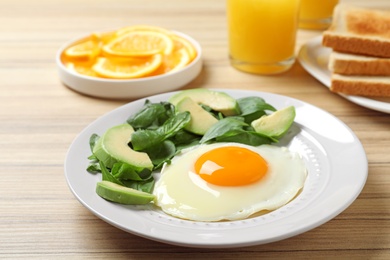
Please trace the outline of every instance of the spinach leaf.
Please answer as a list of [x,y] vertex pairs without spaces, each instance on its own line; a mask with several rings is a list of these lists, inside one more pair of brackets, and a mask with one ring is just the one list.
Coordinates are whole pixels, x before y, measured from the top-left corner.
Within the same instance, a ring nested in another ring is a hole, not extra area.
[[170,162],[170,160],[176,153],[176,149],[175,145],[172,141],[168,140],[166,140],[162,142],[162,143],[152,147],[146,148],[148,149],[143,150],[143,152],[146,152],[149,156],[152,162],[155,167],[153,168],[156,169],[161,168],[164,163],[166,162]]
[[167,139],[173,136],[182,129],[189,123],[190,119],[190,112],[181,112],[170,118],[161,126],[155,130],[139,130],[133,133],[131,138],[131,142],[133,149],[138,151],[141,150],[158,145],[158,144]]
[[187,112],[181,112],[177,114],[169,119],[159,128],[157,130],[165,135],[165,139],[167,139],[173,136],[179,131],[185,127],[190,121],[191,117],[189,112],[185,111]]
[[178,154],[181,150],[192,147],[193,146],[199,145],[200,137],[199,140],[195,140],[189,143],[185,144],[177,145],[176,148],[176,154]]
[[199,141],[200,140],[200,136],[189,132],[183,129],[182,129],[176,133],[177,134],[170,139],[177,145],[180,145],[187,144],[191,143],[195,141]]
[[116,178],[122,180],[131,180],[140,181],[146,179],[148,179],[151,175],[151,171],[147,169],[143,169],[143,170],[138,172],[134,167],[126,163],[123,163],[119,162],[114,164],[111,170],[111,174]]
[[144,105],[142,109],[138,112],[127,119],[127,123],[128,123],[135,129],[156,129],[160,126],[167,120],[174,115],[175,109],[173,105],[167,102],[152,103],[148,100],[146,100]]
[[204,143],[209,142],[216,139],[218,137],[225,136],[223,135],[228,135],[234,130],[241,130],[246,126],[248,126],[248,124],[244,122],[244,118],[240,117],[228,117],[220,120],[209,129],[205,134],[200,141],[200,143]]
[[214,110],[210,107],[206,105],[202,104],[199,104],[201,107],[212,115],[217,119],[220,119],[224,117],[222,113]]
[[233,142],[245,144],[253,146],[257,146],[265,144],[269,144],[273,142],[278,141],[277,140],[252,131],[247,131],[243,129],[235,129],[225,133],[225,134],[216,138],[217,143],[218,142]]
[[149,147],[152,147],[159,144],[160,143],[164,140],[164,135],[160,132],[156,130],[139,130],[135,132],[134,132],[131,137],[131,143],[132,149],[136,150],[137,151],[143,150]]
[[105,166],[103,162],[99,162],[102,174],[102,180],[108,181],[124,186],[150,193],[152,191],[155,181],[151,171],[147,169],[142,170],[141,172],[137,172],[131,165],[124,163],[115,163],[111,171],[111,173]]
[[95,173],[100,173],[101,171],[100,165],[98,161],[94,161],[90,162],[86,170],[90,173],[97,174]]
[[94,133],[94,134],[91,135],[89,141],[89,143],[90,147],[92,153],[93,151],[93,150],[96,144],[100,138],[100,136]]
[[208,130],[200,141],[200,143],[214,142],[234,142],[241,143],[249,145],[257,146],[263,144],[268,144],[273,142],[277,142],[277,140],[259,133],[255,132],[251,126],[244,122],[244,117],[227,117],[219,121]]
[[176,148],[176,153],[180,152],[183,149],[188,148],[192,146],[198,145],[201,138],[201,136],[188,132],[187,131],[183,129],[176,133],[176,135],[171,138],[172,142],[175,144]]
[[126,181],[128,180],[123,181],[123,185],[127,187],[142,191],[144,192],[151,193],[153,189],[155,183],[155,179],[152,177],[148,179],[143,181]]
[[242,113],[239,115],[244,117],[246,123],[250,123],[254,120],[257,119],[266,114],[265,111],[267,110],[272,111],[276,111],[276,109],[271,105],[265,102],[265,100],[260,97],[252,96],[254,97],[246,97],[238,99],[237,100],[238,104]]
[[123,183],[112,175],[108,169],[106,167],[103,162],[99,161],[100,166],[102,174],[102,180],[110,181],[111,182],[121,185],[123,185]]

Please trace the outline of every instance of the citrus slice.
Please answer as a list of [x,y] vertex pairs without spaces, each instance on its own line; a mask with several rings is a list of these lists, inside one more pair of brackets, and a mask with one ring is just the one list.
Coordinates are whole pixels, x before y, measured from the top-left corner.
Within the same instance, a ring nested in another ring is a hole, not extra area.
[[180,48],[185,48],[187,51],[189,55],[190,60],[192,60],[196,57],[197,53],[196,49],[195,48],[188,40],[177,35],[173,35],[175,34],[171,35],[172,39],[174,40],[175,48],[179,49]]
[[122,79],[137,78],[145,76],[151,73],[157,69],[161,65],[162,61],[162,54],[157,54],[147,58],[132,59],[128,59],[125,63],[125,61],[118,62],[104,57],[99,57],[96,62],[92,68],[98,75],[104,77],[109,78]]
[[85,59],[92,59],[99,55],[100,51],[101,44],[99,42],[89,38],[76,44],[66,49],[64,53],[66,57],[70,58]]
[[95,77],[99,77],[98,76],[96,72],[92,70],[93,63],[89,62],[68,62],[66,65],[66,67],[70,70],[83,75]]
[[120,36],[116,38],[107,44],[103,46],[103,52],[110,55],[122,56],[126,57],[137,56],[147,56],[156,54],[160,53],[168,55],[172,52],[174,45],[173,41],[170,36],[159,32],[151,31],[131,31]]
[[103,32],[94,32],[88,37],[75,43],[64,51],[61,55],[61,60],[68,69],[83,75],[98,77],[121,79],[128,79],[159,75],[176,71],[188,65],[198,54],[194,45],[188,40],[172,31],[157,26],[141,25],[124,27],[118,30]]
[[115,38],[117,35],[116,31],[110,31],[108,32],[98,32],[92,33],[91,38],[96,41],[101,42],[104,44],[106,44]]
[[180,69],[186,66],[190,61],[190,57],[188,53],[185,48],[180,48],[171,53],[170,55],[164,56],[161,66],[157,67],[159,68],[150,75],[154,76],[162,74],[171,73]]

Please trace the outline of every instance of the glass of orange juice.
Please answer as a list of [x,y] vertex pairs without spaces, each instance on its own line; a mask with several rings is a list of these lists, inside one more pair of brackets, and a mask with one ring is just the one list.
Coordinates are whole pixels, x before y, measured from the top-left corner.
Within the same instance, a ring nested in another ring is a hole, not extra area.
[[316,0],[301,0],[300,14],[299,23],[299,27],[306,29],[316,29],[320,30],[323,29],[327,29],[330,25],[332,20],[332,16],[334,7],[338,4],[339,0],[324,0],[320,1]]
[[288,70],[295,63],[295,50],[296,34],[298,26],[299,6],[301,0],[227,0],[227,12],[229,43],[229,53],[231,65],[239,70],[251,73],[262,74],[277,74]]

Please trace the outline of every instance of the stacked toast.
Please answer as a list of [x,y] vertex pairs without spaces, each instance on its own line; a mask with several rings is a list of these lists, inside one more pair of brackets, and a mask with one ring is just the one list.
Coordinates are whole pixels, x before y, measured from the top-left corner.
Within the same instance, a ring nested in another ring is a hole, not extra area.
[[332,73],[331,84],[331,91],[351,95],[355,95],[379,97],[390,97],[390,12],[356,7],[344,4],[340,4],[335,8],[334,12],[332,25],[323,34],[323,45],[332,48],[329,63],[329,68]]

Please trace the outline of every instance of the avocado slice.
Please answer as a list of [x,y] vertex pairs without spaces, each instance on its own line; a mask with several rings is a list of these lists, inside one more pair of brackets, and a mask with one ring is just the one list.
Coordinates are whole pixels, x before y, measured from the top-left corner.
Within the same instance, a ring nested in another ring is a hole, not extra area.
[[240,113],[239,105],[235,99],[227,94],[223,92],[212,91],[212,90],[201,88],[194,89],[184,90],[172,96],[169,100],[170,103],[176,106],[184,97],[189,97],[193,100],[198,104],[202,104],[207,106],[211,108],[216,111],[221,112],[223,115],[228,116],[236,115]]
[[189,97],[185,97],[179,101],[176,106],[176,110],[179,112],[183,112],[187,111],[190,112],[191,118],[190,122],[185,126],[185,129],[190,132],[200,135],[204,135],[211,126],[218,122],[218,120],[199,105]]
[[97,142],[93,150],[93,154],[101,161],[105,164],[106,167],[111,168],[117,162],[123,162],[133,166],[138,170],[147,169],[152,170],[153,166],[152,161],[146,153],[140,152],[135,151],[128,146],[128,144],[131,140],[131,135],[134,131],[132,126],[128,124],[122,124],[109,128]]
[[97,183],[96,189],[96,193],[103,198],[107,200],[122,204],[131,205],[137,205],[146,204],[154,200],[155,196],[152,194],[145,192],[126,187],[112,182],[106,181],[101,181]]
[[288,130],[292,124],[294,120],[296,115],[294,106],[291,106],[278,110],[269,115],[265,115],[251,122],[251,124],[255,131],[262,134],[272,137],[279,138],[283,136]]

